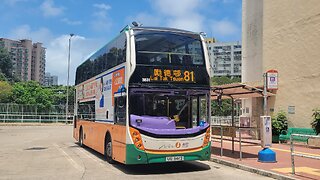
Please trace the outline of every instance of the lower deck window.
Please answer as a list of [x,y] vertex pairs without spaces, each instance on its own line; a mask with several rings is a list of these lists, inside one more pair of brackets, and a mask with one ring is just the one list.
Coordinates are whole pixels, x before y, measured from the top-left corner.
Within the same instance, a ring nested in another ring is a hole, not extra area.
[[95,101],[91,101],[87,102],[84,102],[78,103],[78,111],[77,115],[79,119],[90,120],[94,120],[95,118]]

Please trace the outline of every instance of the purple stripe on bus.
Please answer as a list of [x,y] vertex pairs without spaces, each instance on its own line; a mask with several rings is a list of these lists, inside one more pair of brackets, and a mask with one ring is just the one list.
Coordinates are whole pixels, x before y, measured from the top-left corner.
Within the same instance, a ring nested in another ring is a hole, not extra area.
[[193,128],[183,129],[176,129],[175,121],[164,116],[158,116],[160,117],[154,116],[146,116],[130,115],[130,122],[133,127],[155,134],[163,135],[166,134],[171,135],[192,134],[200,131],[208,127],[209,125],[210,124],[206,123],[202,126],[198,126]]

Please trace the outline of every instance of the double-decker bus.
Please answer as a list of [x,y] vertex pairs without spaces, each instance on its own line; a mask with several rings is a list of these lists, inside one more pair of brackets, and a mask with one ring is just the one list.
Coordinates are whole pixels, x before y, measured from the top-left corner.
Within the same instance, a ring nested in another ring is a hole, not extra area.
[[203,37],[198,33],[178,29],[151,27],[134,27],[126,26],[117,37],[100,49],[79,66],[76,71],[76,92],[75,115],[73,135],[81,146],[85,145],[103,154],[109,163],[116,161],[125,164],[143,164],[176,161],[209,160],[211,154],[210,150],[211,142],[209,121],[210,117],[210,84],[208,55]]

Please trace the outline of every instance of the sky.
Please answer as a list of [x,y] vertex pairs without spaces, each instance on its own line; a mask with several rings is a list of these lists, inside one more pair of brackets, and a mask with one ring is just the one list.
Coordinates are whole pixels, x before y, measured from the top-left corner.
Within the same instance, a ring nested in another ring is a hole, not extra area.
[[70,84],[74,84],[75,74],[76,67],[82,63],[86,58],[116,36],[117,36],[122,28],[134,21],[141,23],[145,26],[156,26],[178,28],[198,32],[205,32],[208,37],[213,37],[220,42],[224,42],[241,41],[241,0],[1,0],[0,5],[0,37],[17,40],[22,39],[30,39],[34,42],[41,42],[46,49],[46,71],[58,76],[59,80],[59,84],[66,84],[67,80],[68,46],[68,41],[71,33],[76,34],[71,40],[71,55]]

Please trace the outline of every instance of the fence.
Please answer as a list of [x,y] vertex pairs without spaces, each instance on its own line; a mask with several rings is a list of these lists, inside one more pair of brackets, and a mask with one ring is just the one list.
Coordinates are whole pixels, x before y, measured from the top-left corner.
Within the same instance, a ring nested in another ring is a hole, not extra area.
[[30,115],[12,114],[0,114],[0,122],[5,123],[72,123],[73,121],[73,116],[70,115],[67,119],[65,114],[63,115],[59,114],[55,114],[49,115],[51,114],[45,115],[46,114],[38,115]]
[[[232,126],[232,116],[212,116],[211,119],[211,125],[219,125],[228,126]],[[239,116],[234,116],[234,124],[235,126],[239,126]]]
[[318,156],[307,155],[305,154],[294,153],[293,138],[293,136],[305,137],[310,138],[319,138],[320,140],[320,136],[309,135],[295,134],[291,134],[290,139],[290,143],[291,157],[292,173],[293,174],[295,174],[295,169],[294,156],[302,157],[307,158],[320,160],[320,155]]
[[0,103],[0,122],[5,123],[18,123],[32,122],[45,123],[55,123],[60,122],[67,123],[71,123],[73,119],[73,106],[69,105],[69,110],[68,117],[66,117],[66,106],[64,105],[53,105],[47,108],[43,108],[42,106],[38,105],[32,105],[10,104],[6,104]]

